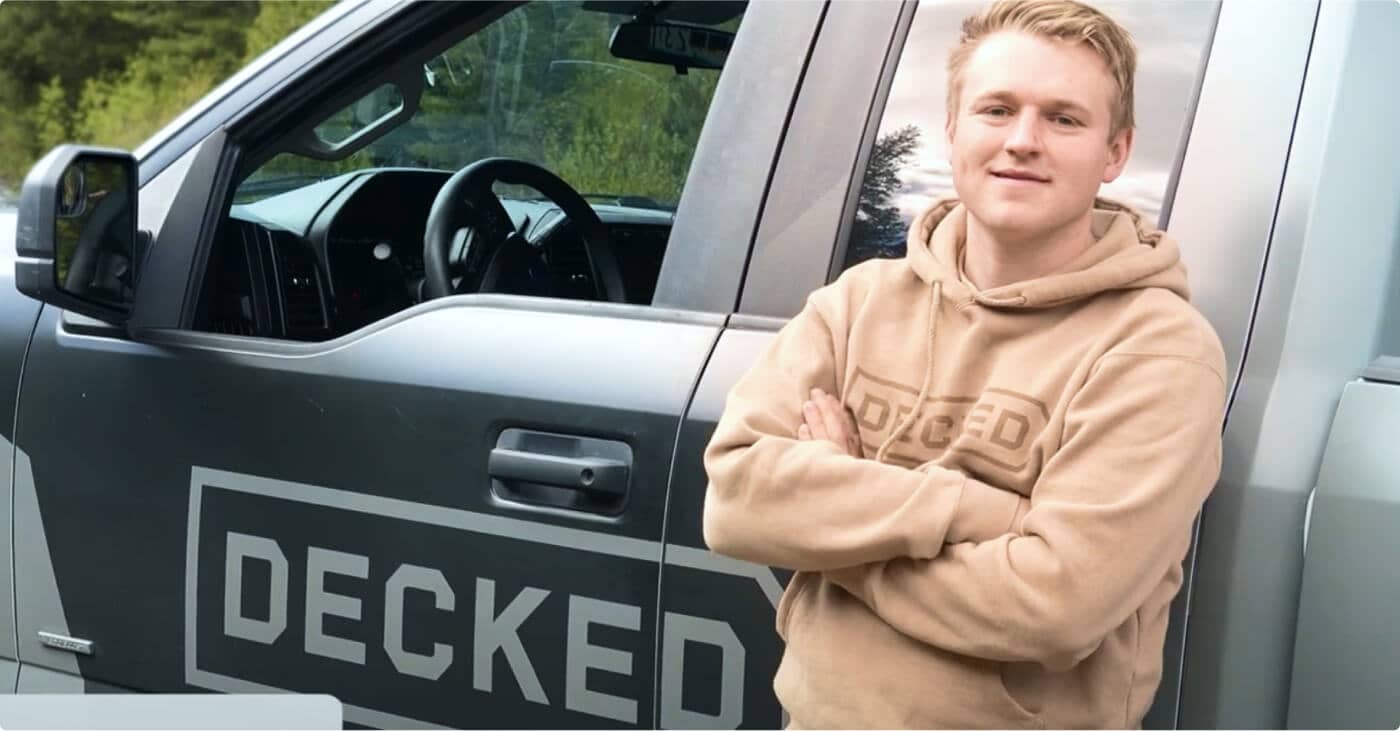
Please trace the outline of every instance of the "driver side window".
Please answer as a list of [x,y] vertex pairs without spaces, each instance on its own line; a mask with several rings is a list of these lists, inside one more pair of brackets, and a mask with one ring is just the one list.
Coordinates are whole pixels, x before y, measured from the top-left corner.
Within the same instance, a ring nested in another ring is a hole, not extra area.
[[[376,74],[356,75],[357,85],[291,123],[298,130],[250,151],[213,249],[196,313],[196,330],[322,341],[352,331],[438,295],[483,292],[650,304],[671,226],[726,52],[742,17],[742,4],[717,15],[710,3],[679,4],[654,17],[608,13],[581,2],[540,2],[499,9],[461,8],[455,33],[432,40],[419,53],[400,54]],[[497,166],[438,196],[454,173],[488,158],[509,158],[528,164],[529,174]]]

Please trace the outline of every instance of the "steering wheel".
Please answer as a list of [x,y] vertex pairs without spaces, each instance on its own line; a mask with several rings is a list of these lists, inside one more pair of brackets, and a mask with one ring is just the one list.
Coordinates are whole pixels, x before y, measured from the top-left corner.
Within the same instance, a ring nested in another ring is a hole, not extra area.
[[[555,174],[538,165],[512,158],[497,157],[480,160],[461,169],[445,182],[432,203],[424,236],[424,300],[460,293],[492,291],[502,277],[502,270],[534,247],[521,230],[517,231],[499,198],[491,190],[496,182],[532,187],[556,205],[576,228],[583,241],[595,288],[605,301],[627,302],[622,277],[606,227],[581,195]],[[464,269],[460,282],[454,288],[450,263],[452,249],[465,246]]]

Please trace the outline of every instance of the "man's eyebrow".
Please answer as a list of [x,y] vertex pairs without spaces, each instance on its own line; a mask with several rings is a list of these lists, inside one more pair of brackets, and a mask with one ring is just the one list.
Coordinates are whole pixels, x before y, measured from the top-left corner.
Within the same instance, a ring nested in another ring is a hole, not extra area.
[[1087,116],[1091,114],[1090,110],[1081,104],[1070,100],[1052,99],[1045,105],[1047,109],[1058,111],[1067,111],[1074,112],[1083,116]]
[[[1043,105],[1046,109],[1054,111],[1070,111],[1087,116],[1091,114],[1090,110],[1080,103],[1066,99],[1050,99]],[[997,101],[1005,103],[1014,103],[1019,101],[1016,95],[1008,91],[995,91],[982,94],[974,99],[974,103],[990,101]]]
[[977,96],[973,100],[973,104],[989,101],[997,101],[1006,103],[1015,102],[1016,100],[1015,96],[1009,92],[1001,91],[995,92],[986,92]]

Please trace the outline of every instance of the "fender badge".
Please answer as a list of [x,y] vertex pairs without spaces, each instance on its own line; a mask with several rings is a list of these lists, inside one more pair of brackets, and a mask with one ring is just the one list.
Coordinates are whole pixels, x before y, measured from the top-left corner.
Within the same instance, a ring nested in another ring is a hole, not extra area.
[[92,641],[65,636],[41,630],[37,634],[42,645],[56,649],[86,655],[94,655],[94,647]]

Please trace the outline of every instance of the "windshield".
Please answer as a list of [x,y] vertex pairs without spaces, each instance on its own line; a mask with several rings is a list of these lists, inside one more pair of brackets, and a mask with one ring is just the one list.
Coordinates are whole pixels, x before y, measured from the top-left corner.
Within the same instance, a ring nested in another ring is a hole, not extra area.
[[[676,67],[616,58],[608,51],[614,28],[632,17],[586,10],[579,2],[541,2],[515,8],[422,65],[424,88],[418,109],[408,121],[344,160],[324,162],[284,152],[259,168],[238,187],[237,202],[249,202],[346,172],[373,167],[394,166],[455,170],[484,157],[505,156],[537,163],[553,171],[592,201],[672,210],[679,198],[720,71]],[[347,108],[317,127],[318,133],[352,111]],[[501,190],[506,197],[533,197],[533,191]],[[727,31],[738,27],[737,16],[716,27]]]

